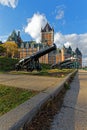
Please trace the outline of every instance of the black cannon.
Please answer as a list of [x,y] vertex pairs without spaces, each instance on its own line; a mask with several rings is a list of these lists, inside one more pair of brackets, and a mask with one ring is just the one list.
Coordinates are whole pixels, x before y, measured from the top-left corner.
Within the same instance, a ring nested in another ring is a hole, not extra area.
[[41,70],[41,66],[39,62],[39,58],[44,55],[51,52],[51,51],[56,50],[56,46],[54,43],[53,46],[45,48],[39,51],[34,54],[19,61],[16,65],[17,66],[15,66],[17,71],[24,69],[26,69],[28,71],[33,71],[34,69],[39,70]]
[[61,69],[66,68],[76,68],[78,65],[78,61],[77,63],[78,59],[77,58],[71,57],[69,58],[68,58],[63,61],[56,64],[54,64],[50,67],[53,69],[57,68]]

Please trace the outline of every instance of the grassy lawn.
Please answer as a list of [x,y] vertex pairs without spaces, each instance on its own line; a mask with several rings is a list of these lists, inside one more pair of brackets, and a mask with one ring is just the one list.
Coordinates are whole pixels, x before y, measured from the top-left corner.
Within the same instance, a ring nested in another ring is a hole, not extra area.
[[8,72],[12,74],[27,74],[31,75],[46,76],[59,77],[59,78],[62,77],[66,76],[68,74],[74,70],[70,69],[50,69],[50,65],[48,64],[42,64],[44,63],[41,64],[42,70],[38,72],[38,71],[29,72],[25,71],[15,71],[15,65],[18,61],[18,59],[14,59],[5,57],[0,57],[0,73],[4,73]]
[[62,70],[58,69],[44,69],[40,71],[34,71],[30,72],[24,71],[11,71],[8,73],[15,74],[21,74],[32,75],[36,76],[34,75],[41,76],[48,76],[60,78],[64,77],[68,74],[74,71],[73,69],[60,69]]
[[4,86],[5,85],[0,85],[0,116],[14,108],[20,104],[24,102],[37,94],[38,92],[26,90],[12,87]]

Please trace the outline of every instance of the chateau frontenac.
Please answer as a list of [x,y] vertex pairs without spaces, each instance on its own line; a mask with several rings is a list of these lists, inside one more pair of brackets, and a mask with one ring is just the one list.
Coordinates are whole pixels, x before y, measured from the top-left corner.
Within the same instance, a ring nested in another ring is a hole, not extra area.
[[[34,42],[36,41],[23,41],[20,35],[20,34],[19,30],[17,35],[16,31],[13,31],[11,35],[8,37],[7,41],[14,41],[18,46],[18,58],[22,59],[23,58],[30,56],[35,53],[44,48],[46,48],[52,46],[54,42],[54,29],[47,23],[43,29],[41,27],[41,42],[39,43]],[[53,51],[43,56],[39,59],[40,63],[55,64],[56,64],[63,61],[68,58],[72,57],[76,57],[78,58],[79,66],[80,67],[82,67],[82,54],[80,50],[79,51],[79,47],[78,49],[77,47],[75,51],[73,51],[70,45],[67,49],[64,45],[62,48],[62,49],[57,48],[57,50],[55,51]]]

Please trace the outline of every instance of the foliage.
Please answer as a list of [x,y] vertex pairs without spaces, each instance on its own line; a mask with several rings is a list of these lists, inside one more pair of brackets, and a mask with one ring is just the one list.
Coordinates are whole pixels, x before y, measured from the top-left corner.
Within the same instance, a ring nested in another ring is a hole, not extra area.
[[49,64],[41,63],[42,70],[46,70],[45,69],[47,70],[50,69],[50,65]]
[[67,81],[66,83],[65,81],[64,86],[66,90],[70,89],[70,85]]
[[15,69],[15,65],[18,61],[18,59],[14,59],[6,57],[0,57],[0,71],[7,71],[14,70]]
[[4,44],[0,44],[0,55],[4,55],[4,54],[6,50],[4,46],[2,45]]
[[30,91],[28,90],[22,89],[11,87],[6,86],[2,85],[0,85],[0,116],[5,113],[9,111],[17,106],[27,100],[33,96],[34,96],[38,93],[34,91]]
[[18,53],[18,47],[16,43],[12,41],[8,41],[4,43],[3,46],[6,50],[6,56],[8,57],[12,57],[12,58],[16,56]]

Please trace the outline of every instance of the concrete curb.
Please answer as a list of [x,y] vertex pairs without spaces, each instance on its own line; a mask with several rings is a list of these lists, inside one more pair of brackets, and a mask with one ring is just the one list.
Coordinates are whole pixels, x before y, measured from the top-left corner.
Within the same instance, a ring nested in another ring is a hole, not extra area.
[[57,84],[59,85],[53,88],[50,88],[42,92],[40,92],[40,93],[29,100],[20,105],[14,109],[12,110],[0,117],[0,130],[23,130],[23,128],[26,122],[30,122],[32,119],[40,109],[42,105],[48,101],[48,100],[53,98],[63,89],[64,85],[65,82],[69,80],[69,78],[77,71],[73,71],[75,72],[71,73],[65,78],[64,79],[60,84]]

